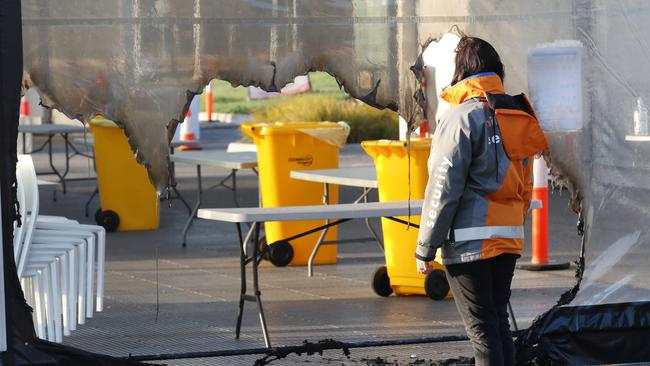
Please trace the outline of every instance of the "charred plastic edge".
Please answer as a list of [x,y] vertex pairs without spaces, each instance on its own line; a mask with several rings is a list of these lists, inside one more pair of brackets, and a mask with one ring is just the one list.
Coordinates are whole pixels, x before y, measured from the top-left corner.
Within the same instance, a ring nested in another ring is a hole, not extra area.
[[537,334],[538,342],[533,356],[559,363],[576,365],[591,364],[643,362],[650,361],[650,349],[647,345],[650,338],[650,302],[628,302],[623,303],[583,306],[561,306],[552,310],[547,315]]

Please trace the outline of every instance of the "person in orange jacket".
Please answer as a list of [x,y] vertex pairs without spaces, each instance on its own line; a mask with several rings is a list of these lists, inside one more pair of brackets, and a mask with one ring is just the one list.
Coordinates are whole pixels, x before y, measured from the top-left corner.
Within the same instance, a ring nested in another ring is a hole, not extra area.
[[524,221],[531,202],[533,158],[547,147],[547,141],[528,100],[523,94],[512,96],[505,94],[503,85],[504,73],[503,65],[497,52],[488,42],[476,37],[462,37],[456,49],[455,70],[451,85],[440,94],[452,107],[440,120],[432,138],[432,149],[428,163],[429,175],[415,256],[419,273],[428,274],[434,269],[429,262],[435,259],[437,250],[441,248],[442,260],[455,301],[474,349],[476,365],[514,365],[515,350],[509,326],[507,307],[516,260],[521,254],[524,242]]

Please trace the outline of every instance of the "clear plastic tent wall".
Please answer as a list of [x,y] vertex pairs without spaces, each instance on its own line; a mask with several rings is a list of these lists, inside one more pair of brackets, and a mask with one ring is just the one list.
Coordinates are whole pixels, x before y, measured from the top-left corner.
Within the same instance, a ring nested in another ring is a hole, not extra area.
[[[414,108],[413,90],[401,90],[400,86],[416,87],[415,79],[408,69],[418,52],[416,33],[402,38],[396,34],[406,27],[389,20],[409,7],[408,17],[415,14],[411,5],[372,1],[292,0],[136,0],[90,1],[64,0],[53,3],[31,0],[24,0],[23,5],[25,67],[34,83],[43,91],[46,105],[53,106],[71,116],[89,117],[100,113],[123,126],[138,157],[149,169],[150,175],[160,190],[167,186],[167,141],[187,108],[188,100],[213,78],[228,80],[234,85],[257,85],[268,91],[278,91],[296,76],[314,70],[322,70],[334,75],[350,94],[372,105],[397,109],[398,103],[408,116]],[[407,27],[415,30],[416,22]]]
[[[423,44],[456,26],[463,32],[488,40],[497,48],[506,67],[506,90],[512,94],[524,92],[530,95],[551,143],[547,158],[558,181],[571,190],[574,210],[583,212],[586,234],[584,279],[568,308],[579,309],[615,304],[618,308],[650,301],[650,282],[645,277],[650,248],[647,229],[650,203],[647,187],[650,176],[648,113],[650,98],[650,3],[644,0],[415,0],[411,1],[325,0],[178,0],[52,1],[23,0],[24,59],[27,73],[43,93],[44,103],[83,119],[99,113],[123,125],[133,148],[160,190],[167,186],[167,143],[190,100],[212,77],[227,80],[234,85],[257,85],[269,91],[277,90],[297,76],[313,70],[324,70],[335,76],[349,94],[374,106],[393,108],[410,121],[422,119],[415,97],[419,87],[416,64]],[[649,324],[632,316],[618,326]]]

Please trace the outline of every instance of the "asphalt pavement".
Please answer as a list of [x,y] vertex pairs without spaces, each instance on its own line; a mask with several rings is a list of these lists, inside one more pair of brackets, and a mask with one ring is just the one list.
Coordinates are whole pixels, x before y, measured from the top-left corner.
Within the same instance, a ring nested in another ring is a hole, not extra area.
[[[252,349],[264,346],[254,303],[246,303],[241,338],[235,340],[234,331],[240,286],[239,254],[236,228],[232,224],[197,220],[189,234],[187,247],[181,247],[181,231],[188,216],[187,209],[175,200],[160,202],[160,229],[152,231],[112,232],[107,237],[105,309],[64,339],[64,344],[95,352],[118,356]],[[273,346],[289,346],[329,339],[344,342],[385,341],[465,334],[453,300],[434,301],[420,296],[403,296],[377,297],[370,286],[374,270],[385,263],[383,254],[374,242],[339,245],[337,264],[317,266],[315,276],[309,279],[305,267],[278,268],[265,261],[261,266],[261,293]],[[339,350],[325,352],[321,355],[295,355],[270,363],[274,365],[300,363],[333,365],[390,364],[412,364],[444,359],[471,356],[471,347],[467,341],[445,343],[351,349],[349,358]],[[543,272],[515,271],[511,303],[520,329],[528,326],[534,318],[552,306],[561,294],[573,285],[575,266],[568,270]],[[550,235],[549,251],[551,259],[557,261],[573,261],[577,259],[580,243],[575,226],[577,218],[568,208],[568,192],[555,191],[550,196]],[[61,215],[87,223],[93,223],[93,215],[84,217],[84,204],[94,189],[96,181],[70,182],[66,195],[56,186],[43,186],[40,193],[42,214]],[[242,139],[237,125],[212,124],[201,129],[201,143],[205,149],[224,150],[229,142]],[[257,206],[259,180],[253,171],[241,171],[238,176],[239,195],[243,206]],[[169,365],[251,365],[263,355],[239,356],[168,361]],[[178,164],[176,170],[179,191],[193,204],[197,193],[195,167]],[[356,145],[348,145],[341,153],[341,164],[349,166],[372,164],[372,160]],[[218,188],[204,193],[204,207],[232,207],[232,192]],[[94,177],[93,164],[86,158],[79,156],[72,159],[70,177]],[[367,236],[364,225],[344,224],[338,231],[342,239]],[[204,186],[211,186],[230,173],[227,169],[207,169],[203,170]],[[360,193],[359,189],[341,187],[340,202],[350,202]],[[33,154],[38,171],[48,170],[47,152]],[[54,163],[63,168],[63,146],[58,141],[54,151]],[[530,262],[530,243],[528,238],[526,248],[520,262]],[[96,198],[91,204],[91,214],[100,206]],[[530,222],[526,222],[526,232],[529,239]],[[379,221],[373,220],[375,227],[380,228]]]

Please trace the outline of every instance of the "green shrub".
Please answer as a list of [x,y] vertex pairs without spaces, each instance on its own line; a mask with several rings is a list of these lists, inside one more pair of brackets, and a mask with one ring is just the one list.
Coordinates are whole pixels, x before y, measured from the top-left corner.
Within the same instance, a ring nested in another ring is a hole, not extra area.
[[281,103],[253,112],[253,121],[258,123],[265,122],[305,122],[328,121],[336,122],[341,121],[347,122],[351,128],[347,143],[358,143],[365,140],[388,139],[397,139],[399,131],[397,113],[387,109],[381,110],[374,108],[354,99],[341,99],[329,96],[311,95],[307,94],[289,98]]

